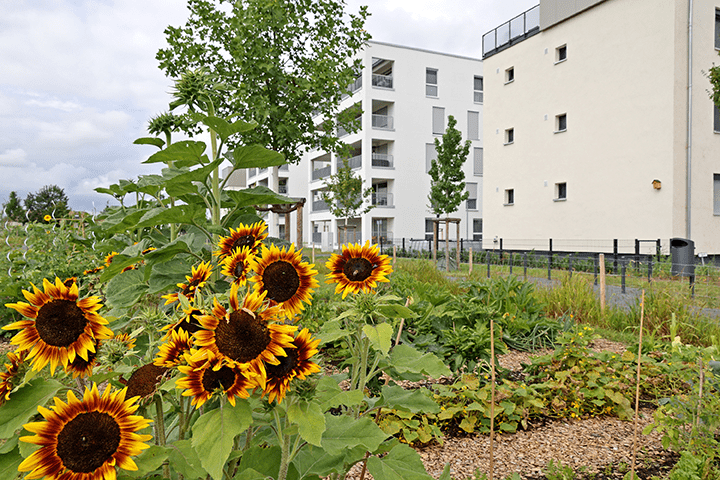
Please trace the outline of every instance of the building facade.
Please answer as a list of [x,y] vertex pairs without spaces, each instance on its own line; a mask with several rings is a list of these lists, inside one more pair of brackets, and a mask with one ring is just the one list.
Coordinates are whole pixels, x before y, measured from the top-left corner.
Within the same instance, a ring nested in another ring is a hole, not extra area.
[[592,244],[593,239],[654,239],[687,238],[695,241],[695,252],[720,254],[720,117],[708,94],[710,85],[704,73],[717,61],[720,35],[720,0],[541,0],[539,5],[483,36],[483,59],[487,97],[483,140],[486,156],[483,196],[485,248],[492,248],[493,237],[505,238],[505,247],[553,238]]

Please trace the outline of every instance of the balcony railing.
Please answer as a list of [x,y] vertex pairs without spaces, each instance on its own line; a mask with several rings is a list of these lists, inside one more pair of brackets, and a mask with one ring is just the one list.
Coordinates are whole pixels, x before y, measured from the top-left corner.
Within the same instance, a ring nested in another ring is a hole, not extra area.
[[317,169],[312,172],[312,179],[315,180],[321,179],[327,177],[331,174],[331,167],[332,166],[328,165],[327,166],[320,168]]
[[392,130],[394,129],[393,120],[393,116],[384,115],[380,115],[372,114],[372,127],[375,129]]
[[348,88],[348,92],[342,94],[341,98],[344,100],[344,99],[349,97],[362,88],[362,77],[357,77],[354,82],[350,84]]
[[312,208],[313,212],[325,211],[329,211],[329,207],[327,203],[323,200],[316,200],[312,202]]
[[374,192],[371,199],[372,205],[385,207],[389,207],[393,206],[393,193],[382,193]]
[[393,78],[392,74],[387,75],[372,74],[372,84],[374,87],[389,88],[393,88]]
[[389,168],[394,168],[393,160],[393,156],[388,154],[374,153],[372,155],[372,167]]
[[258,174],[260,174],[265,172],[269,169],[266,167],[262,167],[258,169]]
[[[357,155],[347,159],[348,166],[353,170],[361,168],[362,164],[362,155]],[[344,163],[341,158],[337,163],[338,170],[344,167]]]
[[313,243],[318,244],[322,242],[322,232],[312,232],[312,239]]
[[483,52],[483,57],[490,56],[507,47],[525,39],[539,32],[540,24],[539,4],[482,36]]
[[285,164],[280,166],[279,167],[279,171],[289,171],[289,165]]

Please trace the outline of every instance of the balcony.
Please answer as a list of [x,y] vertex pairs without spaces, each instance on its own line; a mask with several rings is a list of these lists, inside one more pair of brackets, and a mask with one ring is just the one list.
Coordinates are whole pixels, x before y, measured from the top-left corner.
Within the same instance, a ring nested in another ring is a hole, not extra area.
[[393,89],[393,78],[392,74],[386,75],[376,74],[372,74],[372,85],[375,87]]
[[313,243],[318,244],[322,243],[322,232],[312,232],[312,239]]
[[376,129],[385,130],[394,130],[393,117],[388,115],[380,115],[372,114],[372,128]]
[[372,192],[371,204],[380,207],[390,207],[394,206],[393,203],[393,193],[384,193]]
[[288,164],[284,164],[284,165],[279,166],[279,171],[289,171],[289,166]]
[[[362,155],[357,155],[347,159],[348,166],[353,170],[361,168],[362,164]],[[337,163],[338,170],[344,168],[344,163],[341,158]]]
[[376,153],[372,153],[372,166],[380,168],[394,168],[393,160],[393,156],[388,154]]
[[312,203],[312,211],[314,212],[329,211],[329,207],[327,203],[323,200],[314,200]]
[[258,174],[261,174],[267,171],[268,169],[267,167],[263,167],[258,169]]
[[350,84],[348,88],[348,92],[342,94],[342,100],[349,97],[362,88],[362,77],[357,77],[354,82]]
[[331,165],[327,165],[327,166],[321,168],[315,169],[312,173],[312,179],[314,180],[318,180],[330,176],[331,172]]
[[489,57],[500,51],[526,39],[540,31],[540,13],[539,4],[482,36],[483,58]]

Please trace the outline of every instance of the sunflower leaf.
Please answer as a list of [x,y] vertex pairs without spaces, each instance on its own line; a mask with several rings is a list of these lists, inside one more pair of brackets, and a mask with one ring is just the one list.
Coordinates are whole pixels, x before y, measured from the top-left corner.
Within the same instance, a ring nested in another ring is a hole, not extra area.
[[180,141],[170,145],[165,149],[155,153],[148,158],[144,163],[156,163],[160,162],[167,163],[173,162],[176,167],[185,166],[191,166],[202,162],[202,155],[206,148],[206,143],[197,141]]
[[346,450],[350,450],[356,447],[360,446],[367,451],[374,452],[388,436],[369,418],[365,417],[354,419],[346,415],[336,416],[329,413],[324,416],[326,416],[326,424],[327,428],[323,435],[322,442],[322,447],[331,455],[337,455]]
[[406,390],[399,386],[391,386],[387,385],[382,387],[382,392],[381,399],[378,403],[385,407],[401,410],[406,410],[415,413],[421,412],[430,413],[437,413],[441,410],[438,405],[430,396],[427,389]]
[[279,471],[281,456],[281,450],[278,446],[266,447],[255,446],[250,448],[242,454],[242,458],[238,466],[238,471],[241,472],[248,470],[261,473],[263,475],[260,479],[271,478],[277,478]]
[[170,449],[166,447],[156,445],[152,445],[133,459],[139,468],[135,471],[124,471],[123,474],[130,478],[138,478],[143,477],[151,472],[157,470],[168,457],[170,453]]
[[369,339],[373,347],[383,353],[383,355],[387,356],[391,347],[393,328],[387,323],[381,323],[376,325],[371,325],[367,324],[363,326],[363,332]]
[[316,399],[320,402],[322,410],[324,411],[341,406],[345,406],[349,407],[361,404],[365,395],[359,390],[342,390],[338,384],[340,380],[329,376],[322,376],[318,382],[316,389]]
[[207,116],[202,119],[202,122],[213,130],[222,138],[223,142],[226,142],[228,137],[236,133],[244,133],[252,130],[257,127],[257,122],[252,122],[248,123],[241,120],[237,120],[231,124],[227,120],[213,116]]
[[148,286],[144,281],[144,267],[140,267],[140,269],[130,270],[114,277],[107,285],[107,303],[116,308],[125,308],[133,305],[148,291]]
[[192,429],[193,434],[192,445],[200,458],[201,465],[211,476],[215,480],[221,480],[223,476],[223,468],[232,450],[235,436],[245,431],[252,424],[252,412],[247,402],[243,401],[237,401],[234,407],[226,403],[222,408],[215,409],[205,413],[199,417]]
[[17,468],[23,460],[23,458],[20,454],[17,445],[13,450],[7,453],[0,455],[0,478],[11,480],[20,477]]
[[9,438],[14,432],[18,430],[33,416],[37,413],[37,406],[43,406],[63,388],[62,384],[54,380],[46,380],[38,379],[32,383],[27,384],[11,394],[11,401],[7,402],[0,407],[0,438]]
[[249,206],[271,204],[284,204],[295,203],[295,200],[289,198],[276,193],[267,187],[263,186],[254,187],[242,190],[228,190],[224,192],[235,202],[235,207],[238,208]]
[[270,150],[260,145],[255,144],[251,145],[237,147],[233,151],[233,163],[236,168],[250,168],[259,167],[259,168],[282,165],[286,163],[284,156],[276,151]]
[[431,476],[427,474],[423,465],[420,455],[413,449],[406,445],[398,444],[382,459],[376,456],[370,457],[367,463],[368,470],[376,480],[432,480]]
[[447,376],[451,374],[449,369],[438,357],[431,353],[422,354],[413,348],[404,344],[400,344],[394,348],[391,354],[389,363],[392,369],[401,374],[406,373],[415,373],[428,375],[434,378],[438,378],[442,376]]
[[184,440],[176,441],[169,446],[170,451],[169,456],[169,461],[174,471],[180,474],[183,474],[186,479],[206,478],[207,474],[200,466],[200,459],[196,451],[192,447],[191,440]]
[[325,430],[325,418],[319,403],[302,402],[289,405],[287,414],[289,421],[298,426],[298,431],[303,440],[313,445],[321,446],[321,441],[322,435]]

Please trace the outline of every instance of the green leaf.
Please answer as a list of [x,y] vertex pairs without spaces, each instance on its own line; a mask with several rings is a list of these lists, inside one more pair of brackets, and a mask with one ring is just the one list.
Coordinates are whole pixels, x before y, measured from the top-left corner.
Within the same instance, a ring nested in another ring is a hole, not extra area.
[[[346,454],[329,455],[324,449],[308,445],[299,451],[292,463],[299,473],[299,478],[305,478],[310,475],[317,475],[324,478],[332,473],[341,473],[344,463],[354,464],[353,459],[348,459]],[[360,453],[360,457],[356,460],[362,459],[363,453]]]
[[373,456],[368,459],[367,466],[368,470],[372,475],[375,480],[430,480],[433,478],[426,473],[422,460],[418,453],[410,447],[402,444],[397,444],[385,457],[381,458]]
[[193,141],[180,141],[170,145],[165,149],[155,153],[142,163],[157,163],[162,162],[167,164],[174,163],[175,167],[186,166],[191,166],[202,162],[201,160],[206,147],[205,142]]
[[138,470],[134,471],[126,471],[122,473],[131,478],[140,478],[158,469],[168,457],[170,452],[170,449],[166,447],[156,445],[152,445],[147,449],[145,450],[133,459],[138,466]]
[[0,454],[4,454],[8,453],[14,449],[18,444],[19,438],[18,436],[12,436],[1,446],[0,447]]
[[238,471],[242,472],[243,470],[250,469],[262,474],[264,478],[277,478],[281,459],[281,450],[279,446],[274,446],[267,448],[256,446],[250,448],[244,452],[241,460],[238,466]]
[[104,283],[115,277],[117,275],[122,272],[123,269],[138,262],[143,257],[139,256],[132,256],[132,257],[125,255],[119,254],[113,257],[111,265],[103,270],[101,275],[99,281]]
[[379,305],[378,309],[381,314],[387,318],[403,318],[407,319],[416,318],[418,315],[410,309],[402,305],[396,304],[388,304],[384,305]]
[[223,142],[227,142],[227,138],[234,134],[247,132],[252,130],[257,127],[257,123],[255,122],[250,123],[239,120],[236,121],[231,124],[224,119],[212,116],[207,116],[202,119],[202,122],[213,130],[222,138]]
[[317,335],[321,340],[321,345],[333,342],[342,338],[349,337],[352,333],[350,331],[343,328],[342,322],[337,319],[325,321]]
[[159,266],[159,268],[154,268],[151,273],[148,281],[149,285],[148,293],[153,294],[162,292],[171,287],[175,287],[179,283],[185,282],[186,276],[190,276],[192,264],[184,259],[176,258]]
[[413,348],[405,344],[401,344],[393,348],[390,357],[390,364],[399,374],[408,373],[421,373],[434,378],[451,375],[449,368],[436,356],[431,353],[422,354]]
[[323,435],[322,442],[323,448],[331,455],[336,455],[353,448],[360,446],[367,451],[375,451],[388,436],[370,419],[365,417],[354,419],[346,415],[337,416],[330,414],[326,414],[326,430]]
[[183,474],[186,480],[192,480],[200,478],[205,479],[208,473],[201,467],[200,458],[197,453],[192,447],[190,439],[175,442],[167,447],[169,451],[168,459],[174,471]]
[[29,383],[23,386],[12,394],[11,400],[0,406],[0,438],[8,438],[13,435],[15,431],[19,430],[33,416],[38,413],[37,406],[43,406],[63,388],[63,385],[55,380],[50,380],[34,379],[33,383]]
[[20,464],[23,460],[23,458],[20,454],[17,445],[13,450],[8,453],[0,455],[0,478],[7,480],[12,480],[17,478],[24,474],[19,473],[17,469]]
[[322,410],[319,404],[302,401],[291,405],[287,410],[288,420],[292,423],[298,425],[298,431],[303,440],[313,445],[321,446],[322,435],[325,430],[325,418]]
[[258,186],[242,190],[226,190],[225,192],[235,203],[234,208],[240,208],[250,206],[272,204],[282,204],[295,203],[296,201],[290,198],[278,194],[267,187],[263,186]]
[[165,141],[159,138],[155,137],[142,137],[135,140],[132,144],[145,145],[153,145],[159,148],[161,148],[165,145]]
[[165,181],[165,187],[168,195],[176,197],[189,193],[193,193],[197,192],[197,188],[192,186],[193,182],[205,183],[212,173],[224,159],[220,157],[211,163],[200,168],[179,174]]
[[415,413],[423,412],[430,413],[436,413],[440,412],[440,407],[429,395],[426,389],[406,390],[399,386],[392,386],[386,385],[382,387],[381,400],[377,403],[384,407],[393,408],[399,410],[406,410]]
[[199,417],[192,429],[193,436],[191,444],[200,457],[202,467],[211,475],[214,480],[221,480],[223,476],[223,468],[232,450],[234,437],[247,429],[252,424],[252,412],[247,402],[238,401],[234,407],[228,404],[220,408],[207,412]]
[[107,217],[100,225],[102,227],[102,231],[107,234],[123,233],[129,230],[134,230],[137,222],[147,211],[147,209],[131,209],[128,211],[119,211]]
[[322,376],[318,382],[316,389],[316,399],[320,404],[323,411],[342,406],[350,407],[361,404],[363,400],[363,392],[356,390],[351,390],[345,391],[340,388],[337,382],[333,377],[327,376]]
[[139,221],[135,228],[153,227],[173,223],[180,223],[191,224],[193,220],[205,216],[205,209],[197,205],[176,205],[168,208],[158,207],[153,209],[145,213]]
[[233,154],[233,162],[235,167],[240,168],[259,168],[282,165],[286,163],[284,156],[276,151],[270,150],[258,144],[241,146],[234,149]]
[[373,347],[381,352],[386,356],[389,352],[392,341],[393,328],[387,323],[381,323],[377,325],[367,324],[363,326],[363,332],[369,339]]
[[251,468],[246,468],[244,469],[240,469],[238,474],[232,478],[234,480],[265,480],[269,477]]
[[107,303],[116,308],[126,308],[135,304],[148,290],[148,286],[144,281],[144,267],[139,269],[127,271],[118,275],[108,282],[106,290],[107,299]]

